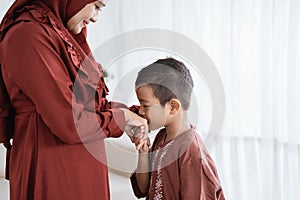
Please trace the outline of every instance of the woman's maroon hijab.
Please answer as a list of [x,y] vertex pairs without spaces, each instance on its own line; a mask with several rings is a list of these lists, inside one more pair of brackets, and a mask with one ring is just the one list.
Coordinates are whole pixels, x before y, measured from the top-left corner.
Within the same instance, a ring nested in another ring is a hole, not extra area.
[[64,24],[74,15],[86,5],[86,4],[94,2],[96,0],[39,0],[41,1],[35,0],[16,0],[10,8],[3,19],[1,25],[2,23],[1,28],[2,30],[2,25],[8,24],[8,23],[12,18],[14,11],[25,6],[25,5],[29,3],[40,2],[44,2],[53,12]]
[[[66,25],[67,21],[85,6],[86,4],[94,2],[96,0],[16,0],[7,12],[3,19],[1,23],[0,30],[0,42],[2,41],[5,34],[7,28],[8,28],[14,23],[16,11],[28,4],[31,4],[43,2],[53,13],[64,26]],[[83,29],[81,33],[77,35],[73,36],[77,41],[85,49],[83,49],[87,54],[90,51],[87,43],[86,42],[86,29]]]

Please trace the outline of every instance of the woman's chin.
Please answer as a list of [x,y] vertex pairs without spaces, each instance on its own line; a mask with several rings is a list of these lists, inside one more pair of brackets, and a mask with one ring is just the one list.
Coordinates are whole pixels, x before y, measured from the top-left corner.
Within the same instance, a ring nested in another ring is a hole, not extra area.
[[77,35],[82,32],[80,31],[83,29],[80,29],[73,32],[74,35]]
[[80,27],[76,27],[74,28],[70,30],[69,30],[72,34],[76,35],[80,33],[81,33],[82,28]]

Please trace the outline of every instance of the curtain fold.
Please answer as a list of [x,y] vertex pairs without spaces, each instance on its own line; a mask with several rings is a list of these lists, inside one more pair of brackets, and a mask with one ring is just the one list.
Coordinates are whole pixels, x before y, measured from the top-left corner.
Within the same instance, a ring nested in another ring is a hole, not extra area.
[[285,143],[275,139],[240,138],[234,137],[224,137],[222,140],[211,153],[211,154],[217,165],[221,181],[224,188],[227,199],[240,200],[251,200],[256,199],[261,200],[265,199],[280,200],[290,200],[299,199],[300,195],[300,192],[298,188],[300,188],[300,145],[295,144]]

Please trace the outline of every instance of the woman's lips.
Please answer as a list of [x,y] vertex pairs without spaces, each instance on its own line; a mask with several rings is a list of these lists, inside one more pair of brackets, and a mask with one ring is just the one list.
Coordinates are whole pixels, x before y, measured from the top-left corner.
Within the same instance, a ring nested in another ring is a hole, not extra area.
[[83,21],[83,23],[84,27],[88,25],[89,23],[87,21]]

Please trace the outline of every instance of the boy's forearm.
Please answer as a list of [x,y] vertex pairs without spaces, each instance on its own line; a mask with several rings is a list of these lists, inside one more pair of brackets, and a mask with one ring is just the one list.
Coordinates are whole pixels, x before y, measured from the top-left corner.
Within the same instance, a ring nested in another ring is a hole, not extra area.
[[142,193],[147,193],[149,189],[150,179],[150,173],[149,160],[148,153],[139,153],[139,157],[137,170],[136,177],[138,185],[139,188]]

